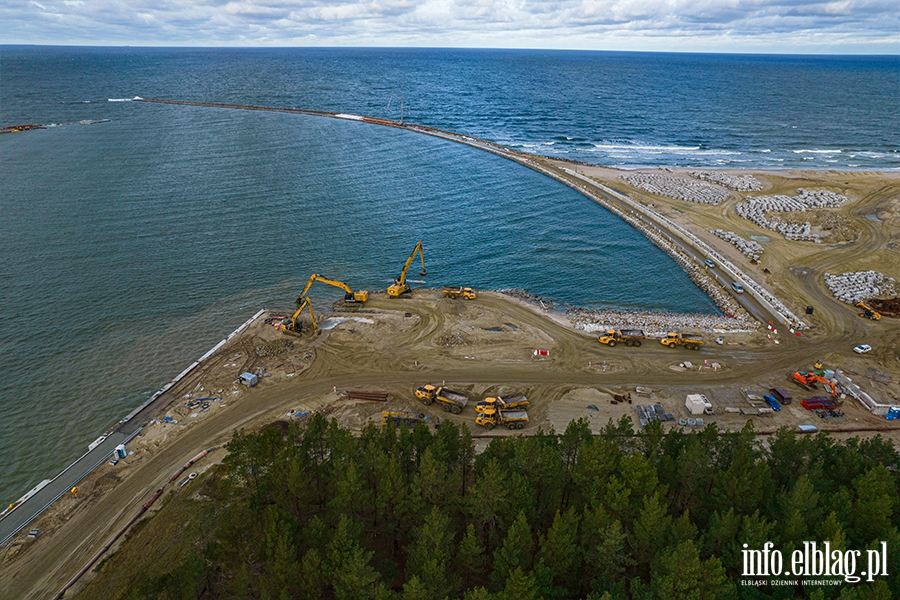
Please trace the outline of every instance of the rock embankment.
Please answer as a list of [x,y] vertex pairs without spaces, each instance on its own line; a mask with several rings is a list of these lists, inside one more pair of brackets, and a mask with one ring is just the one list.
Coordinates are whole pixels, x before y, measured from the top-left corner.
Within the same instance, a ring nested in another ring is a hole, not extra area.
[[788,223],[778,217],[768,217],[768,213],[779,212],[804,212],[811,209],[840,207],[851,199],[846,196],[825,190],[806,190],[801,188],[797,190],[797,195],[793,196],[781,195],[761,196],[757,197],[748,196],[744,202],[737,204],[735,208],[738,216],[751,221],[757,225],[781,233],[787,240],[812,241],[816,243],[822,242],[820,236],[812,233],[810,221],[800,224]]
[[747,174],[737,175],[716,171],[690,171],[690,176],[701,180],[720,185],[729,189],[742,192],[757,191],[763,189],[763,184],[751,175]]
[[681,200],[713,205],[717,205],[732,195],[724,189],[706,183],[702,183],[685,178],[672,175],[649,173],[634,173],[622,176],[623,180],[635,187],[651,193]]
[[622,328],[641,329],[649,337],[664,337],[669,332],[685,331],[690,330],[716,333],[731,332],[753,332],[760,326],[743,311],[733,317],[691,313],[643,312],[612,310],[594,310],[582,308],[570,308],[566,314],[577,328],[588,333]]
[[743,254],[754,260],[758,261],[764,249],[762,245],[755,241],[750,240],[746,240],[733,232],[729,231],[724,231],[720,229],[709,230],[711,233],[733,245]]
[[501,293],[542,307],[548,310],[556,309],[562,310],[576,328],[590,333],[609,329],[634,328],[642,329],[646,335],[653,337],[663,337],[669,332],[675,331],[694,330],[717,333],[726,332],[751,332],[759,329],[759,324],[742,309],[736,309],[732,316],[695,313],[679,313],[664,311],[632,311],[612,309],[591,309],[553,301],[521,289],[503,289]]
[[846,272],[839,275],[824,274],[825,283],[836,299],[849,304],[854,304],[863,300],[880,296],[895,296],[897,292],[894,285],[895,280],[880,273],[870,270],[871,271]]

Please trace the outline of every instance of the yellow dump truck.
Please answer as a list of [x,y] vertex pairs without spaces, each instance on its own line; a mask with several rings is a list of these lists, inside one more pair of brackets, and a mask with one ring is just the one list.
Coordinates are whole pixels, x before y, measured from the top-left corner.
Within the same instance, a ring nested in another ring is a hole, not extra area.
[[597,338],[599,342],[612,347],[619,343],[623,343],[627,346],[641,346],[641,341],[647,337],[642,330],[620,329],[615,330],[608,330]]
[[469,287],[456,287],[444,286],[443,293],[449,298],[453,299],[461,297],[464,299],[477,299],[477,294]]
[[464,394],[450,390],[444,387],[427,384],[415,390],[415,395],[423,404],[427,406],[437,402],[441,404],[444,411],[459,414],[466,405],[469,398]]
[[666,337],[661,339],[660,343],[674,349],[679,345],[691,350],[699,350],[704,343],[701,335],[692,333],[679,333],[669,332]]
[[506,425],[509,430],[522,429],[528,423],[529,419],[526,411],[502,411],[495,408],[490,408],[477,415],[475,423],[486,428],[484,429],[491,430],[501,425]]
[[522,394],[517,394],[504,397],[502,396],[492,397],[488,397],[476,404],[475,409],[477,413],[484,413],[488,410],[492,409],[509,410],[526,406],[530,404],[529,400]]

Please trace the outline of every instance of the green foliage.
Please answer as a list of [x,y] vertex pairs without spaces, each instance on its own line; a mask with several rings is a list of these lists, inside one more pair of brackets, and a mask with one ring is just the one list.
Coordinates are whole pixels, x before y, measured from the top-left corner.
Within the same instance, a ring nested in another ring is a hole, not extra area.
[[[433,432],[421,424],[412,430],[366,425],[357,438],[317,414],[300,427],[234,435],[219,478],[203,494],[216,499],[218,513],[204,543],[136,576],[128,598],[358,598],[506,600],[585,598],[593,600],[761,599],[789,597],[872,600],[900,597],[900,503],[897,499],[900,459],[891,444],[879,439],[839,443],[825,435],[799,437],[785,429],[759,446],[752,428],[719,436],[714,426],[689,434],[649,426],[635,435],[630,418],[608,423],[595,437],[584,419],[570,423],[563,435],[540,432],[532,438],[497,438],[477,458],[469,428],[448,422]],[[770,541],[786,552],[808,540],[828,541],[833,549],[866,549],[889,543],[888,577],[839,588],[761,588],[740,586],[743,544],[757,550]]]

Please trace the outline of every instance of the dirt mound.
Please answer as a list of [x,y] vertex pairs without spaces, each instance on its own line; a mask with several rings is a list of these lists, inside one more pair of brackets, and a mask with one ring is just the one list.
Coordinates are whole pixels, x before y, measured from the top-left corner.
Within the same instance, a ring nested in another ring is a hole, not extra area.
[[870,306],[875,310],[884,316],[896,318],[900,318],[900,297],[897,297],[889,299],[874,299],[866,300],[866,304]]

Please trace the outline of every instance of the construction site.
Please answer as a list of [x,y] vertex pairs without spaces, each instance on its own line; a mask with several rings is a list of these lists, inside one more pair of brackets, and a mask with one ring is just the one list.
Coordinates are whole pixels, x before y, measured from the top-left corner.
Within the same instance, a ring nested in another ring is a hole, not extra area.
[[[760,440],[783,428],[838,437],[882,435],[900,446],[900,421],[892,420],[900,400],[900,323],[894,279],[900,277],[900,177],[896,174],[784,172],[747,174],[752,180],[668,171],[662,179],[522,154],[491,145],[488,149],[547,174],[579,190],[646,233],[717,302],[722,315],[639,314],[556,305],[521,291],[475,290],[426,270],[430,240],[410,240],[411,254],[398,256],[399,271],[387,289],[362,290],[327,276],[328,264],[311,276],[296,298],[285,298],[282,306],[261,311],[123,422],[135,432],[113,464],[106,456],[77,482],[78,494],[64,493],[9,537],[0,550],[1,598],[73,597],[93,576],[90,568],[137,518],[152,514],[155,499],[179,494],[225,456],[232,433],[302,420],[319,413],[356,432],[370,422],[389,427],[438,427],[447,420],[468,428],[482,451],[493,437],[563,431],[572,420],[585,419],[594,433],[609,422],[629,416],[636,431],[658,420],[664,429],[737,431],[751,423]],[[841,224],[841,240],[830,244],[828,231],[810,224],[803,235],[772,236],[772,231],[748,220],[736,209],[748,194],[778,195],[813,188],[833,191],[847,200],[803,210],[831,213]],[[18,504],[5,511],[0,526],[25,512]],[[413,288],[406,277],[412,270],[430,283]],[[489,143],[466,138],[465,143],[481,147]],[[698,194],[701,200],[689,201],[683,194]]]

